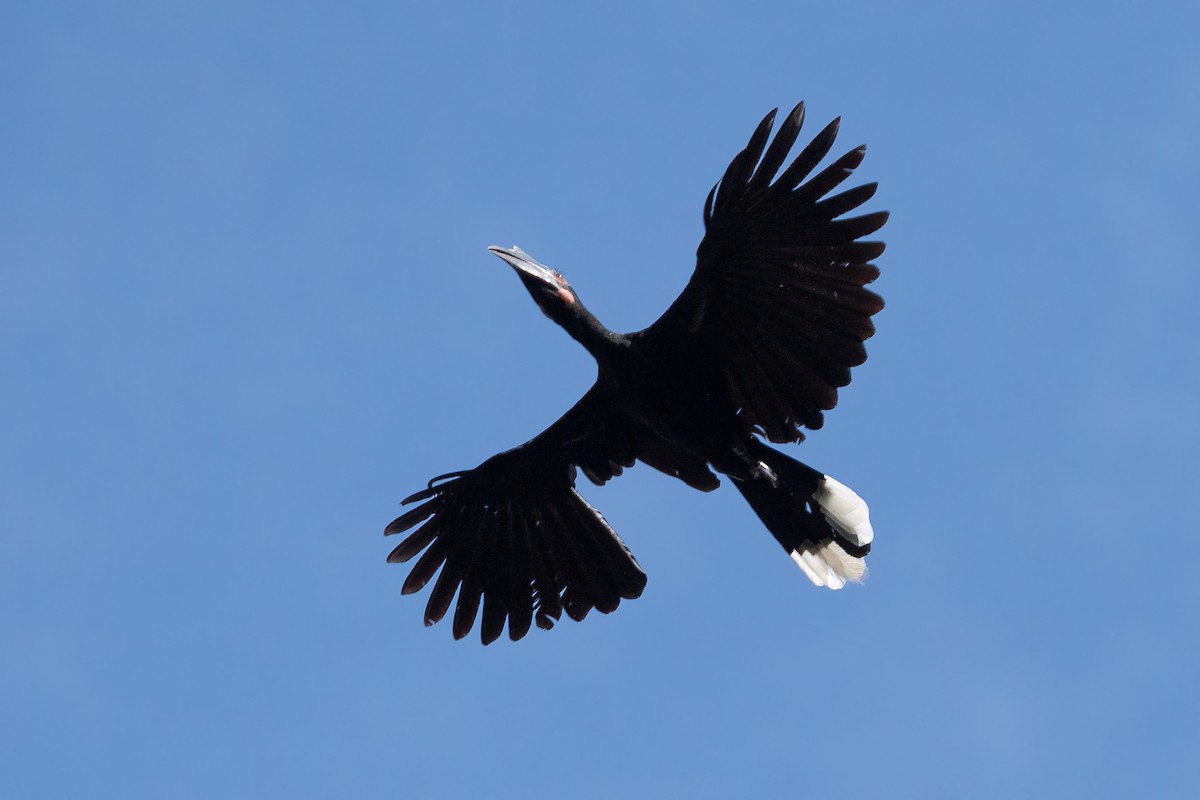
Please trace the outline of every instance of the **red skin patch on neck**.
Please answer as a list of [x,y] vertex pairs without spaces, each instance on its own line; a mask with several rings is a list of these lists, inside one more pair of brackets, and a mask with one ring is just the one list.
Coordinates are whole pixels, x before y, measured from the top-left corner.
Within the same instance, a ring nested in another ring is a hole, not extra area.
[[576,300],[574,294],[569,289],[563,288],[558,289],[558,295],[566,305],[572,305]]

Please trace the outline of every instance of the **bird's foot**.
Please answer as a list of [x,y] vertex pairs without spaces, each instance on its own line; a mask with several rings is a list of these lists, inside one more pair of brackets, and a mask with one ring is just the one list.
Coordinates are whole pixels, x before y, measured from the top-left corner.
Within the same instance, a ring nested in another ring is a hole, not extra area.
[[758,461],[752,474],[752,479],[763,479],[768,481],[772,487],[778,486],[778,477],[763,461]]

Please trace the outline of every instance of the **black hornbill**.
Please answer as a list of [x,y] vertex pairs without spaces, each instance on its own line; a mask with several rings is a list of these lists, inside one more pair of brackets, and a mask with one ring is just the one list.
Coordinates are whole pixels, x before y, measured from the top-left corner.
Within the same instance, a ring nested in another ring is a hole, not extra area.
[[593,607],[606,614],[644,591],[646,574],[608,523],[574,488],[576,468],[600,485],[639,460],[704,492],[718,488],[717,472],[729,477],[769,530],[814,584],[835,589],[864,578],[872,534],[866,504],[846,486],[761,442],[797,442],[823,424],[823,412],[837,405],[837,389],[850,383],[850,368],[866,361],[864,343],[875,331],[870,318],[884,306],[880,297],[864,287],[880,274],[871,261],[884,251],[883,243],[858,240],[885,225],[887,211],[840,219],[875,195],[876,183],[830,195],[864,159],[865,146],[854,149],[805,181],[832,147],[840,120],[833,121],[780,172],[801,130],[804,103],[795,107],[767,147],[777,109],[766,116],[707,197],[695,271],[681,295],[652,326],[630,335],[610,332],[586,309],[564,277],[517,248],[488,248],[512,267],[543,312],[587,349],[599,364],[597,381],[572,408],[540,435],[469,470],[438,476],[402,503],[421,503],[388,525],[385,534],[401,533],[424,523],[389,554],[388,562],[405,562],[424,550],[401,589],[406,594],[418,591],[441,569],[425,610],[427,626],[444,618],[457,592],[452,635],[462,639],[473,626],[482,600],[481,638],[486,645],[500,636],[507,618],[510,638],[521,639],[533,623],[549,630],[564,612],[581,621]]

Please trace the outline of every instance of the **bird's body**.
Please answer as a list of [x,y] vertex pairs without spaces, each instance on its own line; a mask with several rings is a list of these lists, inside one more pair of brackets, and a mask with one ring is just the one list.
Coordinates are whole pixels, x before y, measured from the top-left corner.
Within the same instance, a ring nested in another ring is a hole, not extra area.
[[869,261],[883,252],[882,244],[857,240],[885,224],[886,212],[836,219],[873,196],[873,184],[826,197],[862,159],[864,148],[857,148],[802,184],[832,146],[837,123],[831,124],[776,178],[804,119],[801,103],[766,147],[775,112],[765,118],[708,199],[696,271],[682,294],[660,319],[643,331],[622,335],[605,329],[562,276],[516,248],[488,248],[512,266],[544,313],[584,346],[599,364],[596,383],[572,408],[536,438],[464,472],[441,476],[404,502],[424,501],[389,525],[385,533],[399,533],[425,522],[392,552],[388,561],[405,561],[423,551],[404,586],[405,593],[419,590],[441,569],[425,611],[427,625],[442,619],[457,593],[453,632],[457,639],[470,631],[483,600],[482,638],[486,644],[499,636],[507,618],[511,639],[522,638],[534,620],[549,629],[564,611],[581,620],[593,606],[606,613],[642,593],[646,576],[607,522],[574,490],[576,468],[600,485],[639,460],[704,492],[718,487],[718,473],[730,478],[775,537],[814,583],[836,589],[865,575],[864,559],[873,537],[865,504],[850,489],[763,443],[801,441],[800,427],[819,428],[854,366],[867,358],[861,343],[874,332],[870,319],[883,302],[863,287],[879,274]]

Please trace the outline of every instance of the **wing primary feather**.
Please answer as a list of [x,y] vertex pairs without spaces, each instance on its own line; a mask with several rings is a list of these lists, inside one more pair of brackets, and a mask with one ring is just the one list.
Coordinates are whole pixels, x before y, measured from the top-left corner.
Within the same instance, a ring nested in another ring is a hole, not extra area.
[[745,148],[733,158],[720,182],[720,188],[717,195],[715,213],[719,216],[722,209],[736,203],[746,196],[747,182],[761,155],[778,109],[773,109],[758,125]]
[[460,471],[453,471],[435,476],[427,481],[427,487],[431,489],[434,488],[434,484],[447,479],[456,479],[465,476],[470,470],[462,470]]
[[830,150],[835,139],[842,119],[838,117],[830,123],[808,144],[788,167],[775,183],[774,187],[779,191],[789,192],[799,185],[820,162]]
[[453,635],[456,640],[460,640],[468,634],[473,626],[478,612],[483,589],[479,573],[481,568],[481,541],[486,518],[481,516],[474,546],[471,550],[471,555],[464,571],[453,620]]
[[747,190],[747,195],[752,197],[767,187],[782,165],[795,142],[802,127],[805,109],[802,101],[792,111],[781,125],[750,181]]
[[483,610],[480,630],[482,644],[487,645],[498,639],[503,632],[507,612],[503,589],[507,582],[504,560],[500,558],[498,537],[489,536],[483,545],[486,549],[484,555],[487,568],[484,574]]
[[434,498],[410,510],[391,522],[385,529],[384,534],[386,536],[401,533],[409,529],[415,525],[427,519],[439,510],[442,502],[440,498]]
[[464,573],[475,549],[480,523],[465,517],[460,523],[460,534],[448,555],[428,600],[424,620],[426,626],[430,626],[440,621],[446,614],[462,581]]
[[527,532],[524,528],[524,517],[510,506],[508,523],[510,548],[509,595],[509,636],[512,641],[518,641],[528,633],[533,619],[533,591],[530,562],[531,558]]
[[448,537],[452,534],[444,532],[436,538],[414,566],[403,585],[401,591],[405,595],[415,593],[424,587],[445,561],[449,551]]
[[838,239],[855,240],[875,232],[882,228],[889,219],[889,211],[880,211],[831,222],[829,228],[831,235]]
[[872,182],[830,196],[819,201],[815,204],[814,208],[823,218],[834,219],[862,205],[874,196],[878,187],[878,183]]
[[387,559],[388,563],[404,563],[423,550],[431,543],[441,530],[440,515],[425,524],[410,535],[396,547],[392,550]]
[[506,612],[498,595],[492,592],[485,591],[483,598],[483,611],[480,629],[482,643],[486,646],[497,640],[503,633]]
[[742,160],[747,155],[743,149],[733,159],[718,184],[717,194],[715,199],[713,213],[714,219],[719,219],[722,214],[722,210],[734,202],[739,195],[739,187],[732,182],[731,178],[740,168]]
[[401,505],[407,505],[414,502],[422,501],[439,494],[445,491],[453,481],[437,486],[431,486],[414,493],[405,498],[401,501]]
[[847,179],[865,158],[866,146],[863,145],[848,152],[794,191],[787,199],[787,206],[795,208],[815,203]]
[[589,591],[586,580],[578,566],[578,560],[567,543],[562,523],[552,507],[548,505],[537,509],[541,522],[542,539],[546,546],[546,552],[550,565],[557,575],[561,587],[560,606],[574,621],[581,621],[587,614],[592,606],[583,601]]
[[738,165],[736,172],[727,171],[726,177],[740,196],[748,191],[748,182],[761,157],[776,116],[778,109],[773,109],[759,123],[744,150],[735,161]]

